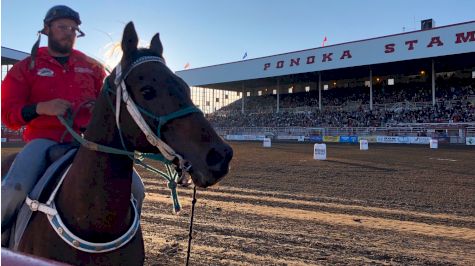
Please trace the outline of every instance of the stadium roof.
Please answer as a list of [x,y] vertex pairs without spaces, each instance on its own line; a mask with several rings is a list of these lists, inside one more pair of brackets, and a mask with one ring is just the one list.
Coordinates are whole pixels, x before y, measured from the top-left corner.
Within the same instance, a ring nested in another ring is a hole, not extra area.
[[409,32],[316,48],[235,62],[179,71],[175,73],[181,77],[191,86],[240,91],[243,86],[247,89],[276,86],[278,79],[281,85],[318,80],[318,72],[322,72],[322,80],[368,77],[370,67],[375,75],[408,74],[417,74],[421,70],[430,71],[433,59],[436,72],[440,72],[475,67],[475,21],[461,23],[423,30]]
[[27,53],[12,49],[5,47],[2,46],[1,49],[1,65],[4,65],[13,64],[29,56],[29,54]]

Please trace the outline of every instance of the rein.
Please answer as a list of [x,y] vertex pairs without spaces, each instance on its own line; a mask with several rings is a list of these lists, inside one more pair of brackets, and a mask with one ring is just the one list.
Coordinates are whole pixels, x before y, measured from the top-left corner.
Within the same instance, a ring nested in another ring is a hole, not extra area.
[[193,189],[192,206],[190,220],[189,232],[188,245],[187,251],[186,264],[184,265],[188,266],[189,264],[189,260],[191,252],[191,244],[192,238],[193,224],[194,212],[196,201],[197,203],[196,196],[196,187],[195,185]]
[[[113,154],[122,155],[128,156],[135,164],[139,165],[149,171],[161,176],[168,181],[168,188],[170,188],[173,202],[173,212],[177,213],[181,210],[181,206],[179,202],[178,197],[176,190],[176,186],[177,182],[181,176],[178,175],[177,171],[173,169],[173,163],[167,160],[163,155],[159,154],[144,153],[136,151],[134,152],[128,151],[123,149],[119,149],[103,145],[87,140],[77,133],[71,128],[66,120],[62,116],[57,116],[61,123],[65,126],[67,130],[73,137],[76,140],[83,146],[90,150],[95,151]],[[149,159],[162,162],[166,167],[167,172],[164,172],[144,162],[145,159]],[[182,170],[182,176],[184,173]]]

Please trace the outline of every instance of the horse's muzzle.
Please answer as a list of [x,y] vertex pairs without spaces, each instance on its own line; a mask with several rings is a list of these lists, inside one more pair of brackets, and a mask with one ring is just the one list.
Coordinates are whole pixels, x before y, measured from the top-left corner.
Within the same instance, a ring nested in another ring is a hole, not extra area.
[[233,156],[233,152],[232,148],[229,147],[224,150],[224,154],[219,153],[215,149],[211,149],[207,157],[207,162],[214,179],[219,180],[226,175],[229,171],[229,164]]
[[231,147],[226,145],[221,149],[211,148],[208,153],[206,157],[206,161],[208,169],[207,174],[199,172],[195,172],[193,168],[191,169],[190,174],[195,177],[194,180],[195,184],[199,186],[204,188],[215,184],[221,180],[229,171],[229,165],[231,160],[233,156],[233,151]]

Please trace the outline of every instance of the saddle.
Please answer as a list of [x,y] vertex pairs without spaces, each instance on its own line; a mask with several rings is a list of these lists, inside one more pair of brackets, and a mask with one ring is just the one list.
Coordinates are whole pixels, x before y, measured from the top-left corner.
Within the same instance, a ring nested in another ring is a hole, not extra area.
[[[78,144],[58,144],[50,147],[47,151],[45,160],[48,166],[46,170],[33,189],[28,196],[33,200],[45,201],[45,198],[49,197],[53,189],[59,180],[61,174],[71,163],[77,151]],[[32,211],[30,210],[29,206],[24,203],[20,209],[14,223],[11,228],[2,234],[2,246],[6,246],[12,250],[16,250],[23,234],[27,226],[32,215]]]
[[[76,148],[78,148],[80,144],[76,142],[72,142],[74,143],[60,143],[52,146],[47,150],[46,154],[46,158],[45,158],[47,166],[51,165],[54,162],[60,158],[70,150]],[[15,159],[18,154],[19,153],[15,153],[7,155],[3,159],[2,157],[1,164],[2,179],[3,181],[4,177],[8,171],[9,168]]]
[[52,146],[47,150],[46,155],[46,159],[45,157],[48,166],[52,164],[66,154],[67,152],[80,146],[80,144],[76,142],[72,142],[74,143],[60,143]]

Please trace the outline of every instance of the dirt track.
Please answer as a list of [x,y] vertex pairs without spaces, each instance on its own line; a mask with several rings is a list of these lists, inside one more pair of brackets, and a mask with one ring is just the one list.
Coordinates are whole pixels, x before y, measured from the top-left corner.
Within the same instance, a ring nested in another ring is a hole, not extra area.
[[[462,146],[444,146],[437,150],[431,150],[426,146],[388,145],[370,145],[370,151],[360,151],[357,145],[328,145],[328,161],[316,161],[312,159],[313,144],[274,144],[271,149],[262,148],[260,143],[232,143],[235,153],[231,174],[216,187],[198,191],[198,195],[191,260],[191,265],[298,265],[371,264],[456,264],[475,265],[475,172],[473,168],[475,159],[475,149]],[[148,265],[172,265],[183,264],[186,253],[191,190],[182,188],[178,191],[185,209],[180,216],[171,215],[171,201],[162,181],[146,176],[147,197],[145,203],[143,226],[146,244]]]
[[[337,264],[432,265],[475,265],[475,149],[464,146],[443,146],[436,150],[431,150],[425,145],[370,145],[370,151],[360,151],[357,145],[328,144],[328,161],[316,161],[312,159],[313,144],[273,144],[272,148],[262,148],[260,143],[239,143],[233,142],[235,152],[231,173],[216,187],[198,191],[191,260],[190,265],[333,265]],[[173,215],[169,191],[162,180],[142,171],[147,192],[143,210],[142,225],[146,248],[146,265],[183,265],[186,253],[192,188],[178,188],[183,210],[179,216]],[[9,150],[2,148],[2,155]]]

